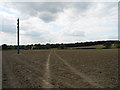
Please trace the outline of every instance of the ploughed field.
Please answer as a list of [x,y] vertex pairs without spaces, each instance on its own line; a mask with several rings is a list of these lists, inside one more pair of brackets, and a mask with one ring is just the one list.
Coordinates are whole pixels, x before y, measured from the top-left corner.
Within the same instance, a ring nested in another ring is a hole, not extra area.
[[109,88],[107,87],[112,88],[118,87],[118,50],[116,49],[103,49],[99,50],[95,49],[91,50],[90,49],[88,50],[27,50],[23,50],[18,56],[17,51],[3,51],[2,64],[2,88]]

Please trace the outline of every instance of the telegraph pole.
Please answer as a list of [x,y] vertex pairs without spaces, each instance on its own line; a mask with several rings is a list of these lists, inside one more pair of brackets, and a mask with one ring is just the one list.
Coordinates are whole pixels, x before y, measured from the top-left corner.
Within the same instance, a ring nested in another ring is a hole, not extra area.
[[17,36],[18,48],[17,46],[18,55],[20,53],[19,46],[19,17],[17,20]]

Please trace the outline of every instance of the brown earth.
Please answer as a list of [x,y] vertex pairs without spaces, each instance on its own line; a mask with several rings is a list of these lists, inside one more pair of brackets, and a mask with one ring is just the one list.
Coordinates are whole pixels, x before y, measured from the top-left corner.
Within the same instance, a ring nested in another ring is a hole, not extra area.
[[94,49],[92,50],[29,50],[23,51],[18,55],[16,51],[3,51],[2,63],[3,67],[2,74],[2,87],[5,88],[107,88],[107,87],[111,88],[118,87],[118,50],[116,49],[104,49],[98,50]]

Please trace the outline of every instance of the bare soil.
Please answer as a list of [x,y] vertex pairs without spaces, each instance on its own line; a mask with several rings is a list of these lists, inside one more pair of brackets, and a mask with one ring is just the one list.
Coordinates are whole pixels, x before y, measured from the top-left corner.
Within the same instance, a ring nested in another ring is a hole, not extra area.
[[5,88],[109,88],[107,87],[112,88],[118,87],[118,50],[116,49],[107,49],[95,50],[90,49],[92,50],[27,50],[23,50],[18,56],[17,51],[3,51],[2,60],[2,87]]

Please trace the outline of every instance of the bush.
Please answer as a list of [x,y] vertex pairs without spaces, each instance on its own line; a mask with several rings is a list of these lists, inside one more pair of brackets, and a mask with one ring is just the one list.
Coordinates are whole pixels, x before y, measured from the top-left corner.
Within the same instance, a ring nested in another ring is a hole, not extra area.
[[65,45],[62,43],[61,45],[60,43],[59,49],[65,49]]
[[120,41],[116,41],[114,44],[116,48],[120,48]]
[[104,45],[106,49],[110,49],[112,45],[112,43],[111,42],[108,42],[104,43]]
[[2,50],[7,50],[8,48],[7,44],[3,44],[2,46]]

